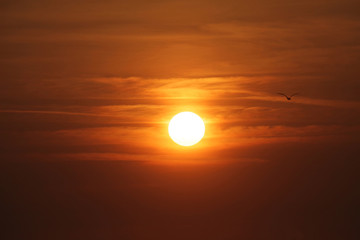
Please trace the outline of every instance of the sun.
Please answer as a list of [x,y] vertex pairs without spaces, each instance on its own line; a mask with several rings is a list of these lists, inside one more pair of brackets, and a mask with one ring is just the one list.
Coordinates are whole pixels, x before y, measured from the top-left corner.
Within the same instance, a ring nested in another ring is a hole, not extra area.
[[180,145],[185,146],[190,146],[194,145],[200,141],[203,137],[205,133],[205,125],[203,121],[197,114],[190,112],[181,112],[174,116],[171,120],[168,127],[169,135],[174,142]]

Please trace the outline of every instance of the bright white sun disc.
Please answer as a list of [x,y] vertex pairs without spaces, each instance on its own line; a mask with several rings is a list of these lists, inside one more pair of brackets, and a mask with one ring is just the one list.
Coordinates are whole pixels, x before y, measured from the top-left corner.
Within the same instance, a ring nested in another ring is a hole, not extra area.
[[205,133],[205,125],[203,121],[199,116],[194,113],[190,112],[181,112],[173,117],[170,122],[168,128],[169,134],[172,140],[176,143],[183,146],[191,146],[199,142],[203,137]]

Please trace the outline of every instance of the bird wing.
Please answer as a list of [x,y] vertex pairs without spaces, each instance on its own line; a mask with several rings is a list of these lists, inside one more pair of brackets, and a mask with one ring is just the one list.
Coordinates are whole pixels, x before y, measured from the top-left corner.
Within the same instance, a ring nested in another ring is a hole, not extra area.
[[288,96],[286,94],[280,93],[276,93],[278,94],[286,97],[287,99]]
[[300,93],[295,93],[290,96],[292,97],[298,95]]

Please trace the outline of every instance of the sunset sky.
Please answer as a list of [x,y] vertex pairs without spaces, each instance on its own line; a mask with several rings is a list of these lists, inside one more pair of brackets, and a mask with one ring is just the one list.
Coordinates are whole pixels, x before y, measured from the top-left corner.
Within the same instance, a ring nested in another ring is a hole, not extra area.
[[[241,1],[237,0],[71,1],[65,0],[43,1],[14,0],[0,2],[0,182],[2,203],[7,221],[4,239],[127,239],[131,240],[234,239],[358,239],[358,216],[356,208],[360,200],[359,190],[360,78],[360,2],[353,0],[306,0],[302,1],[268,0]],[[168,123],[173,116],[182,111],[193,111],[204,120],[206,127],[205,137],[193,147],[180,147],[169,138]],[[277,92],[300,93],[289,102]]]

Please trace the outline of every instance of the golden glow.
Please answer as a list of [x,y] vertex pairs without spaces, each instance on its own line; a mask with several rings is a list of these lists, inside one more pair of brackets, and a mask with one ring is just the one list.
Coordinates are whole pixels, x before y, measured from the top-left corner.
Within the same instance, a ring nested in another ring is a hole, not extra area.
[[199,142],[203,137],[205,133],[205,125],[203,121],[199,116],[194,113],[190,112],[181,112],[173,117],[170,122],[168,128],[169,134],[172,140],[176,143],[183,146],[191,146]]

